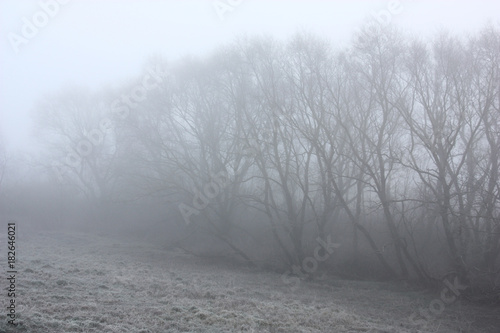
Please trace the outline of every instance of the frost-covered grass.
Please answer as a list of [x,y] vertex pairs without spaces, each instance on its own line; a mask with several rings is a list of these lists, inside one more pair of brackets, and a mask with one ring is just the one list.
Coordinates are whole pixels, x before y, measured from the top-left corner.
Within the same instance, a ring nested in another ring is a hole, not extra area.
[[[376,282],[352,281],[329,278],[319,281],[302,281],[298,290],[292,291],[281,279],[280,274],[225,263],[210,261],[178,252],[168,252],[152,244],[114,239],[110,236],[98,236],[81,233],[44,232],[20,235],[17,243],[18,275],[17,313],[21,324],[15,331],[6,326],[5,310],[1,313],[0,332],[139,332],[348,332],[500,332],[500,322],[494,322],[499,309],[482,308],[460,301],[447,306],[441,315],[432,318],[425,327],[412,325],[407,317],[420,307],[428,308],[429,302],[440,296],[400,285]],[[3,273],[6,266],[5,248],[0,262]],[[6,292],[2,292],[2,309],[6,303]],[[2,276],[2,290],[8,285]],[[2,235],[2,247],[6,238]]]

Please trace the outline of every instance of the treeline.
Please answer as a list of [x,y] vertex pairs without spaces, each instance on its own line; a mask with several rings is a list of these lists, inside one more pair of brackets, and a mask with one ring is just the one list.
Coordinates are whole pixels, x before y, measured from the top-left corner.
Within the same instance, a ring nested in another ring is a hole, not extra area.
[[[160,220],[166,210],[171,215],[163,222],[177,231],[165,235],[171,244],[195,253],[227,253],[257,264],[264,262],[275,267],[301,266],[328,237],[339,245],[328,260],[319,264],[321,269],[352,276],[376,276],[433,281],[451,273],[472,289],[500,297],[500,184],[499,180],[500,128],[500,33],[493,25],[467,38],[443,33],[428,41],[406,36],[392,29],[371,25],[357,33],[349,47],[338,50],[330,43],[308,34],[299,34],[287,42],[266,38],[243,38],[216,51],[210,56],[170,62],[152,59],[141,77],[120,89],[97,94],[75,89],[49,97],[38,106],[36,116],[50,155],[50,173],[60,184],[73,185],[92,205],[93,219],[107,223],[104,212],[111,202],[154,202],[165,205],[155,212]],[[144,211],[140,223],[152,218]]]

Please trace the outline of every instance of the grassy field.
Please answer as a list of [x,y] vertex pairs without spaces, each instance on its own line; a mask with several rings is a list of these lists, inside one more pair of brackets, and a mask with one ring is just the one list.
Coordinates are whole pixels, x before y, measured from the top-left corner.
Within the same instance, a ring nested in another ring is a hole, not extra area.
[[500,332],[500,309],[482,307],[459,300],[446,306],[439,315],[431,315],[424,325],[413,325],[409,317],[421,308],[427,309],[439,295],[401,285],[376,282],[342,280],[333,278],[311,281],[302,281],[298,289],[292,291],[282,280],[280,274],[191,256],[177,251],[165,251],[161,247],[145,242],[118,240],[109,235],[96,236],[83,233],[44,232],[25,233],[18,236],[17,244],[16,311],[18,326],[14,329],[7,324],[6,311],[8,289],[5,234],[1,234],[2,308],[0,332],[38,332],[42,333],[91,332],[284,332],[395,332]]

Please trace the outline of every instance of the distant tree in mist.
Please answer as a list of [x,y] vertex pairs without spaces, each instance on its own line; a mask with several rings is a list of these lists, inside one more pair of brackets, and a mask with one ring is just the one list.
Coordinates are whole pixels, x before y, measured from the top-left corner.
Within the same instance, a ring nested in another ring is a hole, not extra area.
[[89,206],[88,212],[89,218],[94,220],[99,218],[99,212],[103,204],[112,198],[119,175],[117,171],[118,165],[118,151],[111,122],[105,120],[109,119],[108,111],[111,100],[103,95],[93,94],[81,88],[72,87],[65,90],[57,96],[48,96],[40,102],[34,116],[37,126],[37,132],[40,138],[46,142],[48,148],[44,157],[44,164],[48,173],[56,184],[69,186],[88,202]]

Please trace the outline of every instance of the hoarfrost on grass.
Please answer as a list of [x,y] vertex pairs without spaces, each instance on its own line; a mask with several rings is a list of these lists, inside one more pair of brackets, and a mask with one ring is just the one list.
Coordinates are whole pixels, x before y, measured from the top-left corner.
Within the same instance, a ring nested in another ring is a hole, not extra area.
[[[19,284],[19,319],[22,324],[17,331],[22,332],[214,332],[373,332],[419,332],[426,331],[455,332],[464,327],[475,333],[470,324],[475,319],[492,315],[480,308],[461,303],[450,306],[442,316],[430,322],[426,328],[411,326],[407,318],[413,311],[427,304],[434,296],[424,292],[386,283],[325,278],[321,281],[303,282],[300,289],[292,293],[282,281],[279,274],[214,262],[207,263],[203,259],[175,252],[164,251],[152,245],[130,242],[117,245],[117,240],[106,237],[84,234],[58,233],[27,234],[19,244],[22,249]],[[0,329],[7,329],[4,314]]]

